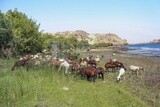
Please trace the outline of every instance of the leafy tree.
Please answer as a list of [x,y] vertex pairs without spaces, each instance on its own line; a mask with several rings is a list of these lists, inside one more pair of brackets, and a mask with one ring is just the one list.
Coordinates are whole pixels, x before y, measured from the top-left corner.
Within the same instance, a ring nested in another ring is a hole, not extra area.
[[84,40],[78,41],[74,35],[70,34],[63,36],[65,35],[55,34],[55,35],[47,33],[43,33],[43,38],[42,36],[44,43],[45,41],[45,47],[48,47],[52,48],[52,44],[56,44],[58,48],[59,49],[58,54],[59,57],[64,56],[71,56],[69,55],[73,56],[78,57],[80,53],[79,49],[85,48],[89,46],[89,44],[87,40]]
[[2,50],[10,47],[10,45],[12,38],[11,30],[10,26],[8,22],[5,18],[3,13],[0,12],[0,51],[2,51]]
[[13,37],[13,40],[14,46],[19,53],[33,53],[37,52],[42,51],[43,42],[42,41],[41,36],[41,32],[39,32],[39,27],[40,25],[36,23],[37,22],[32,19],[27,17],[24,13],[16,11],[18,10],[17,9],[13,10],[9,10],[6,14],[5,16],[8,22],[10,23],[14,39]]
[[43,44],[43,48],[48,49],[52,47],[50,46],[54,43],[52,42],[55,41],[55,38],[52,34],[48,33],[42,33],[42,38]]
[[86,48],[90,46],[87,40],[81,40],[79,43],[79,48]]

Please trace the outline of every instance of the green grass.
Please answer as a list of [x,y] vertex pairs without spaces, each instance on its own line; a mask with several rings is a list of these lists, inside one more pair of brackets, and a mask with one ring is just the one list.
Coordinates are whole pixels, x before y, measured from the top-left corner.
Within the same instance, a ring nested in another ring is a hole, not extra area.
[[[95,83],[91,83],[85,80],[83,80],[78,77],[73,77],[72,75],[66,76],[62,73],[52,68],[46,67],[41,67],[41,69],[36,68],[31,70],[27,71],[23,68],[16,69],[15,72],[11,71],[11,68],[15,61],[15,59],[8,60],[4,59],[0,59],[0,63],[5,65],[4,66],[0,71],[0,107],[83,107],[138,107],[145,107],[149,106],[146,102],[139,97],[137,95],[133,94],[133,90],[124,82],[116,83],[115,80],[117,74],[112,73],[108,74],[105,75],[105,82],[102,82],[102,80],[96,80],[96,82]],[[64,86],[69,88],[69,90],[67,91],[63,90]]]

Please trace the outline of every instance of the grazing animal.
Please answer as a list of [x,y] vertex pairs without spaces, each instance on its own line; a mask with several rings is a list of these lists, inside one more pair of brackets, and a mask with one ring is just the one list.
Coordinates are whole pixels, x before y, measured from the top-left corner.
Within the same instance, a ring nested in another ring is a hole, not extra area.
[[89,81],[93,81],[94,83],[97,76],[97,69],[95,67],[89,66],[88,67],[84,67],[80,68],[80,70],[78,74],[82,75],[80,76],[84,78],[87,77],[88,82]]
[[21,58],[17,61],[15,63],[11,70],[13,71],[16,67],[20,67],[21,66],[26,67],[27,71],[28,70],[27,66],[29,61],[33,58],[32,57],[31,55],[27,55]]
[[138,73],[141,71],[139,70],[144,71],[143,67],[136,66],[134,65],[130,65],[129,68],[130,72],[131,70],[133,75],[134,72],[137,76],[138,74]]
[[109,71],[109,69],[112,69],[112,71],[115,70],[116,66],[117,68],[117,64],[108,62],[105,64],[106,71]]
[[97,74],[100,79],[101,77],[103,81],[104,79],[104,77],[105,71],[103,67],[97,67]]
[[86,67],[88,62],[89,61],[85,58],[80,58],[79,63],[80,67]]
[[111,67],[112,71],[116,69],[118,69],[122,67],[124,67],[123,63],[120,62],[115,59],[113,61],[111,58],[109,63],[108,61],[105,65],[106,71],[109,71],[109,67],[110,69]]
[[87,76],[87,80],[90,81],[96,82],[95,81],[95,80],[97,76],[97,69],[93,67],[90,66],[86,68],[85,71],[85,75]]
[[96,60],[92,59],[90,60],[89,60],[87,65],[90,66],[95,67],[96,69],[97,64]]
[[58,58],[53,58],[50,62],[50,66],[54,66],[52,67],[58,68],[59,67],[61,63]]
[[71,61],[75,60],[74,61],[78,59],[78,55],[70,55],[66,57],[68,58],[66,59],[73,60]]
[[[113,62],[117,65],[117,69],[121,69],[119,68],[124,67],[123,63],[118,61]],[[126,68],[125,67],[125,69],[126,69]]]
[[117,82],[119,82],[124,74],[125,74],[125,68],[122,67],[121,69],[120,67],[119,74],[117,77]]
[[60,66],[58,70],[59,72],[63,66],[65,69],[65,74],[68,74],[68,70],[70,66],[70,65],[66,60],[62,59],[58,60],[61,62],[60,65]]
[[81,78],[85,78],[85,69],[88,67],[86,66],[82,66],[84,67],[80,67],[79,72],[77,74],[81,76]]
[[110,59],[110,63],[118,64],[117,65],[117,69],[120,65],[121,66],[122,63],[118,61],[116,60],[118,59]]
[[77,63],[72,61],[68,64],[70,64],[70,68],[73,74],[74,72],[75,76],[78,72],[80,67],[81,66]]
[[100,61],[100,57],[97,55],[95,59],[96,63],[99,63]]
[[110,59],[110,62],[114,62],[113,63],[117,61],[117,59]]

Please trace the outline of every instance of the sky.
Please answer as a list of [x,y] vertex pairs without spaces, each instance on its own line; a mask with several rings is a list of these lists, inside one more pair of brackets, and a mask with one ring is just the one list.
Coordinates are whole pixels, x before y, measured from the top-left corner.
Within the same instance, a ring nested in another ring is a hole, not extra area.
[[51,33],[67,31],[83,30],[89,33],[115,33],[120,37],[127,40],[130,43],[139,43],[148,42],[154,39],[160,39],[160,0],[0,0],[0,10],[5,14],[9,9],[13,9],[17,8],[21,12],[25,13],[28,17],[33,19],[40,23],[40,30]]

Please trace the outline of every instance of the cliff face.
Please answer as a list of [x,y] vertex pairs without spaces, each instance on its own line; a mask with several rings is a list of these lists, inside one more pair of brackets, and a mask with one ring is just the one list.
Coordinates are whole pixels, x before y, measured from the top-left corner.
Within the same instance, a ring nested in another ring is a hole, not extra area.
[[61,36],[71,36],[71,35],[76,37],[78,41],[79,40],[88,40],[89,44],[102,43],[100,42],[108,43],[112,43],[114,45],[124,45],[128,44],[127,40],[123,39],[122,39],[117,35],[112,33],[102,34],[97,33],[95,34],[90,34],[84,31],[80,30],[77,30],[73,32],[65,31],[67,32],[58,32],[54,35]]
[[93,35],[93,43],[102,43],[100,42],[108,43],[112,43],[114,45],[121,45],[128,44],[127,40],[123,39],[122,39],[115,34],[111,33],[106,33],[108,34],[97,34]]
[[151,43],[160,43],[160,39],[155,39],[152,41],[149,42]]

